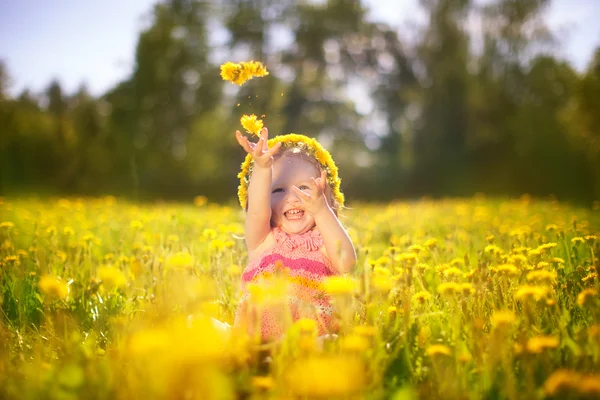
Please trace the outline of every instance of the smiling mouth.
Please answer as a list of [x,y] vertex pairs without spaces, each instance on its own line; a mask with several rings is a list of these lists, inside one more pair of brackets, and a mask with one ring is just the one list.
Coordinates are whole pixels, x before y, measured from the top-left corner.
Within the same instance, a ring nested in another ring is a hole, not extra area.
[[288,220],[298,220],[302,218],[304,214],[304,211],[299,209],[293,209],[285,212],[284,215]]

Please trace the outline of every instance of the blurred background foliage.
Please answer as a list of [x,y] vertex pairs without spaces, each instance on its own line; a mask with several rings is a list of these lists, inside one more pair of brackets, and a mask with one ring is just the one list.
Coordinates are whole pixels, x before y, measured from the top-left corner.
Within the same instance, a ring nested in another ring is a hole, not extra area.
[[[579,72],[552,52],[556,37],[546,27],[540,15],[550,0],[492,0],[481,4],[472,0],[420,0],[428,21],[410,30],[367,20],[367,7],[359,0],[296,1],[286,0],[222,0],[218,1],[164,0],[154,6],[148,26],[139,34],[133,71],[125,80],[100,97],[91,96],[83,85],[76,93],[65,93],[58,81],[50,82],[44,94],[25,90],[17,96],[9,96],[10,72],[0,63],[0,194],[32,193],[93,195],[112,194],[138,199],[186,199],[203,193],[216,202],[235,198],[237,174],[244,155],[233,137],[242,113],[262,115],[272,135],[294,132],[316,137],[331,151],[340,169],[343,187],[348,199],[385,200],[401,197],[470,195],[476,192],[511,196],[526,193],[588,203],[600,195],[600,46],[585,71]],[[261,60],[270,71],[269,77],[252,80],[240,88],[221,80],[218,67],[223,61]],[[481,19],[482,34],[475,38],[466,27],[469,14]]]

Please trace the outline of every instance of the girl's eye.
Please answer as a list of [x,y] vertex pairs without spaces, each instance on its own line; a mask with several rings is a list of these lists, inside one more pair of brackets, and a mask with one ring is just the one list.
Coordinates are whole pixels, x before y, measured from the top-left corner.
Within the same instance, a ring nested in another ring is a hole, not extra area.
[[303,185],[299,186],[299,189],[304,190],[311,189],[306,185]]
[[284,192],[283,191],[283,189],[281,188],[277,188],[273,190],[272,193]]

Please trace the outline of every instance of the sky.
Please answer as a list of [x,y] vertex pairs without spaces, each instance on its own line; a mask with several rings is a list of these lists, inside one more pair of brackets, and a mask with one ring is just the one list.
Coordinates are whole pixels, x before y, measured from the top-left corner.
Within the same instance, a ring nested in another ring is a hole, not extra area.
[[[139,32],[148,25],[150,12],[155,0],[1,0],[0,5],[0,60],[4,61],[12,81],[9,90],[14,96],[26,88],[36,92],[42,92],[53,78],[58,79],[68,93],[74,93],[83,82],[92,94],[99,95],[128,77],[133,68],[136,42]],[[595,48],[600,45],[600,0],[553,0],[544,17],[548,25],[560,40],[557,50],[558,55],[569,60],[576,69],[582,71],[590,60]],[[409,36],[412,30],[409,21],[423,22],[424,16],[418,6],[418,0],[366,0],[370,13],[370,19],[388,22],[399,27],[401,35]]]

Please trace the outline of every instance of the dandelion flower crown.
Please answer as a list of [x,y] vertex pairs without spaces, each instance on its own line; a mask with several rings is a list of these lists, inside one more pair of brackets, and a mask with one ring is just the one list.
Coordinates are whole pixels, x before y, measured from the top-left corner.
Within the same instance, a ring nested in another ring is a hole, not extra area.
[[[297,148],[304,151],[315,159],[320,165],[327,175],[327,181],[331,190],[334,202],[340,207],[344,205],[344,196],[340,189],[341,180],[338,175],[338,169],[329,152],[315,139],[299,134],[290,133],[285,135],[276,136],[268,140],[268,144],[269,148],[278,143],[282,143],[281,151],[290,148]],[[248,186],[254,163],[251,155],[247,154],[245,159],[241,166],[241,170],[238,175],[240,182],[238,189],[238,197],[241,207],[246,210],[248,199]]]

